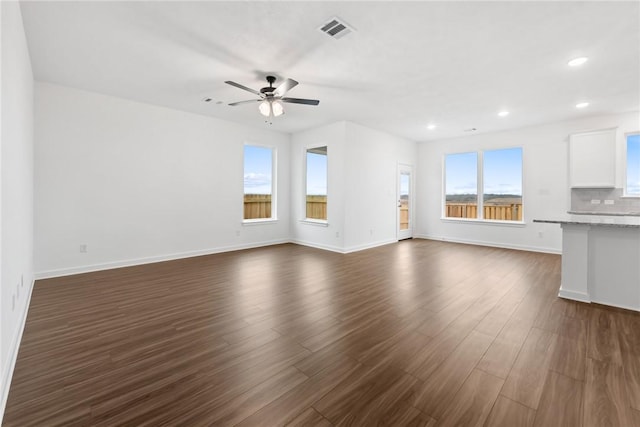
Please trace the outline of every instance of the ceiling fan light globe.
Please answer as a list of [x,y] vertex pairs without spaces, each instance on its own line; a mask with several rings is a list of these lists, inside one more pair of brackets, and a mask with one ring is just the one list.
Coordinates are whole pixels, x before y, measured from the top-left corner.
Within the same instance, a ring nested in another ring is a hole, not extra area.
[[278,100],[272,102],[272,109],[274,117],[277,117],[283,114],[284,114],[284,108],[282,102]]
[[259,110],[262,115],[266,117],[269,117],[271,113],[271,106],[269,102],[270,101],[265,100],[259,104]]

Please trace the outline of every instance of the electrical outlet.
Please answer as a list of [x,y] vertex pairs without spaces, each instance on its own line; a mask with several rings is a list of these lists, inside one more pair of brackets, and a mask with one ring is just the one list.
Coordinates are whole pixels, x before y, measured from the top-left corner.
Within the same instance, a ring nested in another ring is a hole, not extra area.
[[599,205],[601,202],[601,200],[597,199],[592,199],[591,202],[592,205]]
[[339,238],[340,236],[339,230],[338,232],[337,230],[335,234],[336,238]]
[[538,231],[538,237],[541,238],[545,235],[544,234],[541,230],[539,233]]
[[20,286],[23,287],[24,285],[24,274],[22,274],[21,277]]
[[12,295],[12,311],[16,310],[15,309],[15,304],[16,300],[15,302],[16,298],[15,295],[16,294]]
[[79,252],[82,253],[87,253],[87,245],[85,244],[81,244],[79,247]]
[[370,234],[372,237],[373,233],[373,229],[370,229]]
[[240,235],[240,230],[236,230],[236,237],[239,237]]
[[607,205],[614,205],[614,200],[604,200],[604,204]]

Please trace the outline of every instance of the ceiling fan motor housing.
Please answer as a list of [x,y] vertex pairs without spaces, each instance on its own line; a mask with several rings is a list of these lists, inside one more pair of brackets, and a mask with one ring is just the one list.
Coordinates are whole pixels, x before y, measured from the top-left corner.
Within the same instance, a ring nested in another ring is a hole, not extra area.
[[276,89],[273,87],[273,83],[276,81],[276,77],[272,76],[266,76],[266,79],[270,86],[269,87],[265,87],[261,89],[260,88],[260,93],[266,94],[273,93],[273,91]]

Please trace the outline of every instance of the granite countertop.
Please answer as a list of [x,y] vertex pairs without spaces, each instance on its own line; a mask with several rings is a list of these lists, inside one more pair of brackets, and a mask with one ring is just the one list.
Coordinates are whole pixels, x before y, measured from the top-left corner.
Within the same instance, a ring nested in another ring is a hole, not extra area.
[[597,215],[579,215],[565,214],[546,219],[534,219],[533,222],[542,223],[568,224],[600,226],[619,227],[636,228],[640,228],[640,217],[633,216]]
[[579,215],[590,215],[611,216],[640,216],[640,212],[603,212],[583,211],[568,211],[568,214]]

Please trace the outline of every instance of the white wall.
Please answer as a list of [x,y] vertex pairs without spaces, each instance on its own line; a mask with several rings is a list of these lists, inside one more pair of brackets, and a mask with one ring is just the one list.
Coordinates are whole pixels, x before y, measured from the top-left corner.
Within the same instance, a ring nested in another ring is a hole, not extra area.
[[0,307],[1,330],[0,363],[2,367],[0,417],[4,412],[12,372],[23,328],[33,281],[33,75],[24,31],[19,2],[0,2],[1,26],[1,116],[0,163],[1,181],[0,238],[1,242],[0,263]]
[[[349,122],[340,122],[292,135],[291,173],[292,221],[292,241],[339,252],[349,252],[396,241],[396,188],[398,163],[414,165],[416,154],[416,144],[405,139]],[[306,148],[328,146],[328,223],[326,227],[303,221],[305,214],[304,163]]]
[[[346,122],[338,122],[333,124],[310,130],[292,135],[291,146],[291,182],[290,186],[292,214],[291,221],[292,241],[303,244],[335,251],[342,252],[344,244],[344,223],[345,183],[344,175]],[[328,178],[327,197],[327,222],[326,226],[304,222],[306,214],[305,195],[305,174],[306,148],[327,146]]]
[[[243,126],[217,119],[45,83],[36,83],[35,134],[36,147],[35,164],[35,265],[39,277],[65,274],[289,241],[289,167],[290,137],[285,134]],[[278,206],[279,222],[242,226],[243,204],[243,146],[247,141],[277,148]],[[87,244],[87,253],[81,253],[79,247]]]
[[[568,136],[572,133],[618,126],[616,146],[618,163],[617,168],[617,181],[621,186],[623,173],[622,156],[625,133],[640,129],[640,120],[638,112],[624,114],[594,117],[577,120],[544,125],[497,133],[482,134],[463,138],[420,143],[418,147],[418,163],[420,167],[418,178],[418,233],[421,237],[559,253],[562,246],[560,227],[556,225],[533,223],[533,219],[553,218],[566,213],[570,205],[570,193],[568,179]],[[464,223],[442,220],[443,159],[445,154],[450,153],[511,147],[523,146],[523,166],[524,172],[523,187],[525,226],[521,227],[474,223]]]
[[[363,249],[396,240],[396,183],[398,163],[415,165],[416,143],[349,122],[340,122],[291,136],[259,129],[253,129],[216,119],[139,103],[47,83],[36,83],[35,160],[35,262],[38,277],[46,277],[247,247],[290,241],[342,252]],[[273,145],[278,149],[278,222],[258,225],[242,225],[242,149],[245,142]],[[304,163],[306,147],[328,145],[328,226],[312,225],[304,222]],[[80,252],[80,245],[87,245],[87,253]]]
[[399,163],[414,166],[414,174],[416,169],[415,164],[417,149],[417,143],[405,139],[349,122],[347,124],[345,175],[345,203],[344,248],[346,252],[397,241],[397,176]]

